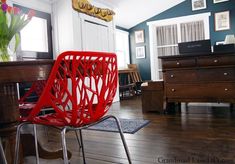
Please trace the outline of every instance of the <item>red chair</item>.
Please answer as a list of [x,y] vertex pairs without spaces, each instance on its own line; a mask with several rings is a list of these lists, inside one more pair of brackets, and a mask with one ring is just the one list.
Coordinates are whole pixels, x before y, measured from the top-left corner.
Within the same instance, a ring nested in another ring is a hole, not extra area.
[[[68,51],[61,54],[56,61],[50,75],[45,87],[36,105],[27,117],[23,117],[19,120],[23,123],[18,125],[16,139],[15,160],[15,164],[18,164],[18,156],[20,137],[20,131],[23,126],[27,124],[38,124],[56,127],[60,127],[61,133],[63,152],[64,163],[68,164],[67,150],[65,138],[66,131],[79,130],[81,142],[83,158],[85,164],[85,156],[82,135],[82,130],[109,118],[115,118],[121,138],[126,152],[129,163],[131,163],[131,161],[127,145],[118,119],[113,115],[104,116],[112,104],[113,99],[115,95],[117,87],[117,80],[118,76],[117,71],[117,60],[116,55],[112,53],[94,52],[84,52]],[[56,113],[46,114],[42,116],[38,115],[45,105],[50,105]]]

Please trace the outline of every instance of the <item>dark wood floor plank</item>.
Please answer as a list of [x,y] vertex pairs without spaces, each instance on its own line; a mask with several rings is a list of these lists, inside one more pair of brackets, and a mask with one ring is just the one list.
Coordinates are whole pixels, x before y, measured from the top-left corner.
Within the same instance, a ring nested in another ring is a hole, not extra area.
[[[141,104],[141,96],[135,98],[121,101],[120,103],[114,103],[108,113],[113,114],[120,118],[130,118],[147,119],[151,121],[151,123],[134,134],[125,134],[126,139],[132,159],[134,164],[143,164],[160,163],[164,160],[173,160],[167,163],[174,163],[173,159],[182,160],[190,160],[187,162],[196,163],[202,162],[207,163],[209,162],[214,163],[219,161],[224,161],[224,163],[235,163],[235,112],[231,113],[229,108],[223,107],[189,106],[188,110],[182,109],[182,113],[177,113],[173,115],[166,115],[154,113],[142,113]],[[102,164],[127,163],[127,159],[120,137],[118,133],[105,132],[90,130],[84,130],[83,133],[86,157],[89,164]],[[82,158],[81,151],[78,147],[77,141],[73,132],[69,132],[67,135],[67,140],[68,148],[73,154],[71,161],[71,163],[82,163]],[[50,137],[46,142],[40,142],[46,147],[55,147],[60,148],[60,144],[59,133],[49,129],[46,136],[43,128],[39,128],[42,134],[38,135],[42,138]]]

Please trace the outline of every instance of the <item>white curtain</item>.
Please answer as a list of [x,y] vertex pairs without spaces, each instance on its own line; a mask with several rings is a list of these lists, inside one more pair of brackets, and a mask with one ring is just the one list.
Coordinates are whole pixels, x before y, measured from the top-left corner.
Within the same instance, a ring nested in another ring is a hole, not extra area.
[[156,32],[157,44],[157,48],[158,56],[165,56],[178,54],[178,47],[176,46],[178,43],[177,26],[176,24],[172,24],[174,25],[160,26],[156,27]]
[[183,23],[180,24],[181,36],[181,42],[185,42],[201,40],[205,39],[205,38],[204,21],[195,21],[191,22]]

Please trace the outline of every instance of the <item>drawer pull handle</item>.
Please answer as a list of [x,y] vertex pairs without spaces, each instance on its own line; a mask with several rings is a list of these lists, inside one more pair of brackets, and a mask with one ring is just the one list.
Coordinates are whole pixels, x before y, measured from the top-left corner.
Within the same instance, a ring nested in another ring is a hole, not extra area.
[[172,92],[175,92],[175,89],[171,89]]
[[214,63],[218,63],[218,60],[216,59],[215,58]]
[[180,65],[180,63],[178,62],[175,64]]
[[172,78],[175,76],[173,75],[169,76]]
[[229,74],[225,72],[224,75],[225,76],[227,76]]
[[228,91],[228,89],[226,88],[223,90]]

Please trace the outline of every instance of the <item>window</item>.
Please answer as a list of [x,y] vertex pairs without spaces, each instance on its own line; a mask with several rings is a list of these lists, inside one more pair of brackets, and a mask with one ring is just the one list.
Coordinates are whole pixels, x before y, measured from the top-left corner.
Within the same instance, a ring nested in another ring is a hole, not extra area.
[[125,31],[120,30],[116,30],[116,51],[118,62],[118,66],[119,70],[121,68],[127,68],[127,64],[130,64],[129,47],[129,33]]
[[[48,42],[47,25],[47,21],[44,19],[36,17],[33,17],[32,19],[26,27],[22,29],[20,33],[21,39],[21,50],[24,51],[31,51],[44,52],[48,52]],[[30,40],[30,45],[29,43]],[[38,32],[35,32],[36,31]]]
[[[51,59],[53,58],[52,45],[51,22],[51,15],[48,13],[43,12],[35,10],[35,15],[29,23],[20,31],[20,36],[21,38],[20,49],[16,52],[19,53],[24,57],[22,58],[28,58],[47,59]],[[28,13],[29,9],[18,5],[13,5],[20,8],[23,12]]]
[[148,23],[149,27],[150,35],[150,52],[151,70],[151,74],[152,80],[162,79],[162,67],[161,60],[157,57],[162,56],[176,55],[179,54],[178,47],[178,43],[182,42],[186,42],[200,40],[209,39],[209,19],[210,13],[203,13],[205,14],[200,14],[175,18],[168,19],[151,22]]

